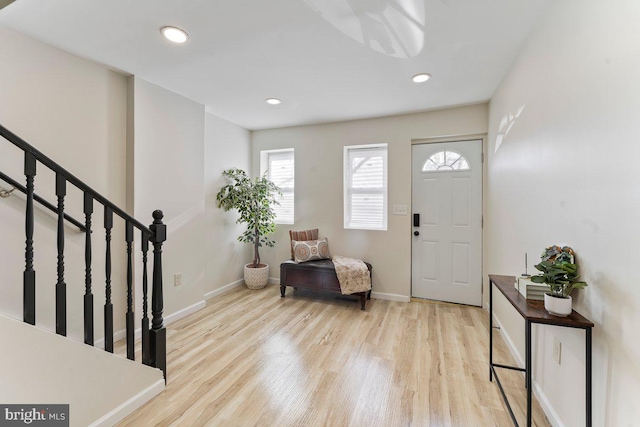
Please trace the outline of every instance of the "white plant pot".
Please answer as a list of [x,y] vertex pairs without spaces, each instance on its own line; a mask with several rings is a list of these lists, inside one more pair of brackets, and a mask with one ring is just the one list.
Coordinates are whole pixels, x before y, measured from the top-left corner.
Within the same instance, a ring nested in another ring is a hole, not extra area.
[[246,286],[250,289],[262,289],[267,285],[269,276],[269,265],[263,263],[264,267],[253,268],[251,263],[244,265],[244,279]]
[[553,296],[545,292],[544,299],[544,305],[546,310],[551,314],[555,316],[561,317],[565,317],[571,314],[572,310],[572,299],[571,295],[566,298],[561,298]]

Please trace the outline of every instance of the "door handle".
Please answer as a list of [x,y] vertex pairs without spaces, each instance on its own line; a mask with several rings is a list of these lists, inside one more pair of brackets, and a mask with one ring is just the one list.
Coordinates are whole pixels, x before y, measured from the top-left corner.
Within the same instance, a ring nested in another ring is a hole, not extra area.
[[414,213],[413,216],[413,226],[415,227],[419,227],[420,225],[420,214],[416,213]]
[[414,236],[419,236],[420,232],[419,234],[419,230],[418,232],[417,230],[413,232]]

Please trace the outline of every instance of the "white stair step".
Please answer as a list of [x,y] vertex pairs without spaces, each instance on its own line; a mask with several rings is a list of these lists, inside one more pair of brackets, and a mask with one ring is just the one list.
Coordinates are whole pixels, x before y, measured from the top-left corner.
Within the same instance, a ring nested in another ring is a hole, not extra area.
[[58,404],[70,404],[70,426],[112,426],[164,390],[165,386],[162,371],[114,355],[93,347],[68,339],[0,314],[0,401],[4,404]]

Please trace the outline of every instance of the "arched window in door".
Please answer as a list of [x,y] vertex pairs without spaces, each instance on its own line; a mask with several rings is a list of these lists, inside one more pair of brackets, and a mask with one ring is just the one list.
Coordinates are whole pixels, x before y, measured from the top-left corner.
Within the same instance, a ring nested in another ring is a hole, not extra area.
[[454,151],[444,150],[431,155],[423,165],[422,170],[424,172],[453,171],[461,171],[470,170],[470,165],[466,158],[460,154]]

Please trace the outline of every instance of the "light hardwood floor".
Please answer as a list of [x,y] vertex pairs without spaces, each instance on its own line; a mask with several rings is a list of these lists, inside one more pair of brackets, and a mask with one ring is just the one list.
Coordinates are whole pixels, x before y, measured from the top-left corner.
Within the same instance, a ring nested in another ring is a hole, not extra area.
[[[209,301],[206,308],[168,327],[168,383],[165,391],[121,422],[120,426],[387,426],[512,426],[496,385],[488,380],[488,314],[480,308],[428,302],[403,303],[378,300],[369,301],[365,312],[359,310],[359,302],[340,296],[288,289],[286,298],[280,299],[278,285],[256,291],[239,288]],[[500,377],[506,387],[519,423],[524,423],[525,394],[523,374],[501,370]],[[515,364],[498,333],[494,331],[496,362]],[[549,426],[540,407],[534,401],[534,426]],[[124,351],[121,342],[117,350]]]

